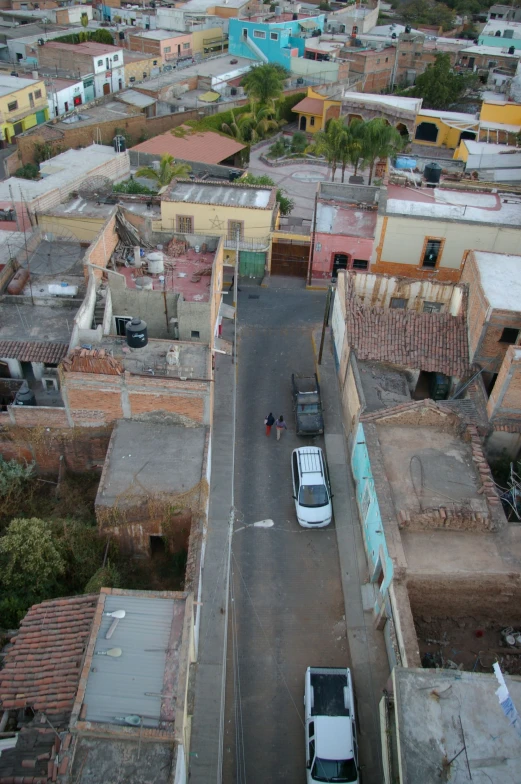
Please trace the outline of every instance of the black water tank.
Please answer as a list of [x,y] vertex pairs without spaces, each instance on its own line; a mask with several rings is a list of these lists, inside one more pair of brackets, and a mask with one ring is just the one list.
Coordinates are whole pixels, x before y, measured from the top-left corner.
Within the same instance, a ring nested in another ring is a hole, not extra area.
[[35,406],[37,405],[35,396],[33,392],[29,387],[27,382],[25,380],[17,393],[15,397],[14,405],[23,406]]
[[141,348],[146,346],[148,342],[147,327],[146,323],[138,317],[136,317],[126,324],[126,340],[129,347],[134,348]]
[[441,178],[442,168],[440,165],[435,162],[432,162],[425,166],[424,172],[424,176],[428,184],[438,184]]
[[408,34],[411,32],[411,27],[410,25],[406,25],[405,28],[405,33]]
[[124,135],[116,135],[113,139],[113,147],[115,152],[124,152],[126,149],[126,141]]
[[508,54],[510,55],[514,55],[515,53],[515,46],[510,46],[508,50]]

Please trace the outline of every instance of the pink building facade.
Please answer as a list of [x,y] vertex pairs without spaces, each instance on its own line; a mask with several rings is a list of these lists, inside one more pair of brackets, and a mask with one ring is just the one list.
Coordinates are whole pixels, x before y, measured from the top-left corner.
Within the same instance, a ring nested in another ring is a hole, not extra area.
[[339,269],[350,269],[356,271],[368,271],[374,244],[378,211],[379,187],[371,186],[330,183],[322,182],[319,186],[310,253],[310,284],[321,285],[336,278]]

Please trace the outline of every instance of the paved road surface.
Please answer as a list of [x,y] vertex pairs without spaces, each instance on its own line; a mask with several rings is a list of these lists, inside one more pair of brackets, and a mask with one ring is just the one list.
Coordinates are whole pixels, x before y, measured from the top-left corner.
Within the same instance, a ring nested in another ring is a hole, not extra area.
[[[230,626],[228,651],[223,782],[227,784],[251,784],[302,783],[305,779],[303,716],[303,679],[307,665],[349,665],[336,534],[333,526],[313,532],[298,527],[292,499],[290,456],[294,447],[314,442],[296,437],[291,412],[290,381],[291,371],[314,372],[311,331],[322,320],[325,294],[295,289],[264,289],[242,286],[239,301],[240,322],[235,490],[236,516],[232,562]],[[264,433],[263,420],[268,411],[286,416],[289,428],[278,444],[274,429],[269,440]],[[266,519],[274,520],[273,528],[253,528],[253,523]],[[315,442],[323,447],[322,438]]]

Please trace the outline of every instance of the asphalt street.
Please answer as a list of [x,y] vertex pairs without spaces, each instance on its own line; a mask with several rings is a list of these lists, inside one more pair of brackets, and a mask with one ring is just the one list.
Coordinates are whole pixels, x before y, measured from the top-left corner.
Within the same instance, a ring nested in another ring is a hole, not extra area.
[[[315,372],[311,332],[322,322],[325,294],[297,288],[277,288],[273,279],[268,290],[241,284],[239,299],[238,388],[235,483],[235,527],[232,541],[231,594],[229,621],[223,779],[226,784],[277,784],[301,784],[305,779],[303,708],[304,673],[308,665],[350,666],[335,525],[319,530],[303,530],[297,524],[292,496],[290,461],[292,448],[313,443],[323,447],[323,439],[303,439],[296,436],[291,402],[290,381],[291,372]],[[288,421],[288,429],[277,444],[275,430],[267,438],[262,420],[271,410],[275,417],[282,413]],[[272,519],[273,527],[258,527],[253,524]]]

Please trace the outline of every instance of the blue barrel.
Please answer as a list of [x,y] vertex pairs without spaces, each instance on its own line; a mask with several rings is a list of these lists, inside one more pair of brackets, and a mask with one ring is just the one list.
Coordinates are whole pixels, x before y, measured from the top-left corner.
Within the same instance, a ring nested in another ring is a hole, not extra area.
[[396,169],[415,169],[417,164],[416,160],[411,158],[401,157],[396,159],[395,166]]

